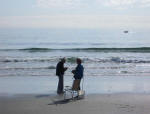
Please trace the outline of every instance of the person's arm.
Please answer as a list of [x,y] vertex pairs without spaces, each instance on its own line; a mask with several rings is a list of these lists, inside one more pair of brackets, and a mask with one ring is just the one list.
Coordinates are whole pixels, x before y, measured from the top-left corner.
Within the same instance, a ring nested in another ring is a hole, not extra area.
[[68,68],[69,67],[64,67],[64,71],[66,71]]
[[68,68],[69,67],[64,67],[64,64],[63,67],[63,72],[65,72]]
[[64,67],[64,64],[61,64],[60,68],[61,72],[61,74],[65,74],[64,73],[67,69],[67,67]]

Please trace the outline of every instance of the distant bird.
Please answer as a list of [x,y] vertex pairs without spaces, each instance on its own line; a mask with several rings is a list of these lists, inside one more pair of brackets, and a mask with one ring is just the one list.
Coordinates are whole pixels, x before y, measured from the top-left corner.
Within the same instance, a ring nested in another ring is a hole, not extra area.
[[124,33],[128,33],[128,31],[124,31]]

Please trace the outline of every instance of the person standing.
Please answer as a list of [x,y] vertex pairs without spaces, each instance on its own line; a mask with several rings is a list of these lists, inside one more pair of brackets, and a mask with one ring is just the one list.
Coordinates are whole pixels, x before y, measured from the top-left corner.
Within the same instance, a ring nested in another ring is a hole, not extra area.
[[65,64],[66,60],[65,58],[62,58],[60,62],[59,61],[56,67],[56,75],[58,76],[59,82],[58,80],[57,94],[62,94],[63,93],[64,85],[64,73],[67,69],[67,67],[64,67],[64,62]]
[[[80,58],[77,58],[76,60],[77,66],[74,71],[73,69],[72,72],[74,74],[74,78],[75,80],[73,81],[78,83],[78,88],[76,89],[80,90],[80,82],[83,77],[84,68],[82,64],[81,65],[82,61]],[[74,87],[73,86],[73,88],[74,88]]]

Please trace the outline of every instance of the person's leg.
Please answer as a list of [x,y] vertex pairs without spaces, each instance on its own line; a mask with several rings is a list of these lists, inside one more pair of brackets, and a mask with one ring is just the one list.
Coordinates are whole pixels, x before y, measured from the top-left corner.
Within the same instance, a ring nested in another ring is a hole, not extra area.
[[79,86],[78,90],[81,90],[80,85]]
[[63,93],[63,87],[64,89],[63,85],[64,87],[63,81],[64,83],[63,79],[63,75],[60,75],[59,78],[58,86],[57,91],[58,95],[59,94]]
[[81,81],[81,80],[80,78],[79,85],[79,90],[81,90],[81,85],[80,87]]
[[64,76],[62,74],[60,81],[60,92],[63,93],[64,87]]
[[80,81],[82,80],[78,79],[76,79],[73,81],[72,90],[73,90],[77,91],[81,89],[80,86]]
[[60,85],[61,87],[60,82],[61,78],[60,77],[62,76],[58,76],[58,81],[57,92],[59,95],[60,91]]

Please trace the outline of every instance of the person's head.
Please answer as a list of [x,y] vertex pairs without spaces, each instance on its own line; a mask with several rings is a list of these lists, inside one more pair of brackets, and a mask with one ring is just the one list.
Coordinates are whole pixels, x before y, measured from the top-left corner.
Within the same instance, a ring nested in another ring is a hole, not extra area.
[[67,62],[66,61],[66,58],[62,58],[61,61],[63,63]]
[[81,64],[82,62],[83,61],[79,58],[77,58],[76,61],[77,64]]

